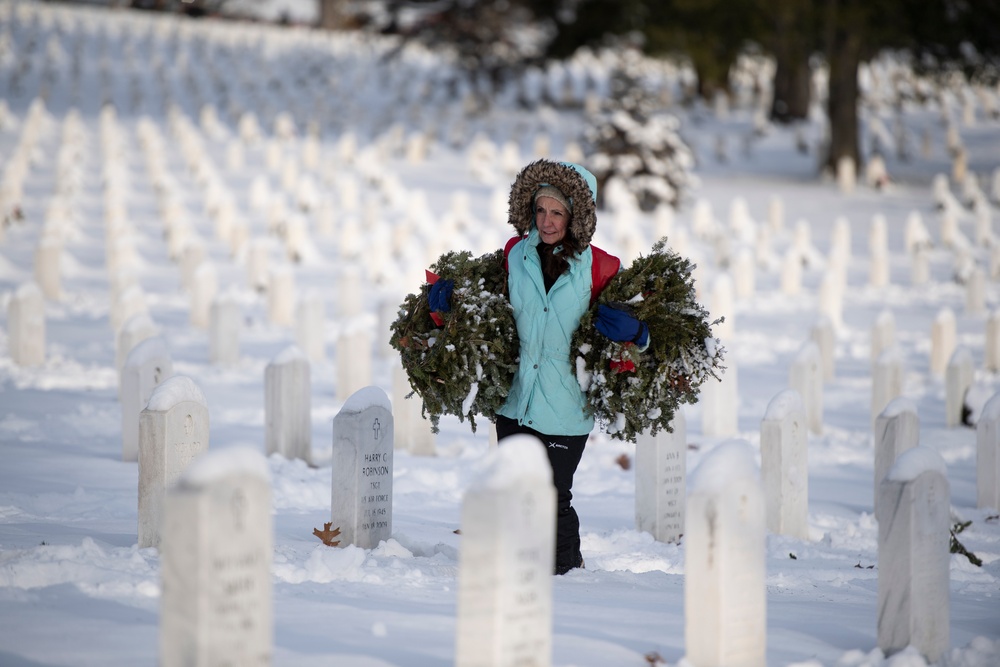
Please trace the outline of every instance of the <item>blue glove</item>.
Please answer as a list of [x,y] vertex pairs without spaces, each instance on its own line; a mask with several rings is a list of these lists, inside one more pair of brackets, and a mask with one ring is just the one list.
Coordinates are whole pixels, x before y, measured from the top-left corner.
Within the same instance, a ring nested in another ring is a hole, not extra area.
[[431,285],[428,295],[428,302],[431,312],[450,312],[450,300],[454,286],[454,281],[449,279],[440,279]]
[[599,332],[611,340],[618,342],[631,342],[641,347],[645,346],[649,339],[649,331],[646,323],[639,320],[629,312],[627,306],[620,304],[599,304],[595,326]]

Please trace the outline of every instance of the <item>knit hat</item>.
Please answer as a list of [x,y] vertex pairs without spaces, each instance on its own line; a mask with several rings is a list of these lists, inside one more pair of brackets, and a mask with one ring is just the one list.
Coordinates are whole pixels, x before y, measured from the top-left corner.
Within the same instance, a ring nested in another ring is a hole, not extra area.
[[572,206],[561,190],[560,190],[554,186],[546,184],[540,187],[536,192],[533,198],[533,202],[537,204],[537,200],[542,197],[548,197],[557,201],[565,207],[568,212],[572,212]]

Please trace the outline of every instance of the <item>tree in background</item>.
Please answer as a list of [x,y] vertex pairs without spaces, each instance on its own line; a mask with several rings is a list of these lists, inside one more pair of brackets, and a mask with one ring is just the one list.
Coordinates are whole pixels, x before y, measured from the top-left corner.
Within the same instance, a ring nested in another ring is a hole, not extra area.
[[811,71],[810,60],[820,47],[817,25],[817,14],[811,0],[761,0],[765,26],[762,41],[765,48],[774,56],[775,64],[773,95],[769,116],[773,122],[786,123],[807,119],[811,98]]

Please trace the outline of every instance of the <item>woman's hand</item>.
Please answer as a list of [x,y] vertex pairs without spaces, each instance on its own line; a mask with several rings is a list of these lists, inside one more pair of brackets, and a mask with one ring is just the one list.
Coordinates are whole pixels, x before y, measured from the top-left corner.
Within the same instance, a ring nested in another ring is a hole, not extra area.
[[626,305],[618,303],[611,304],[599,304],[595,326],[600,333],[611,340],[618,342],[632,342],[641,348],[647,346],[649,339],[649,330],[647,324],[634,316]]

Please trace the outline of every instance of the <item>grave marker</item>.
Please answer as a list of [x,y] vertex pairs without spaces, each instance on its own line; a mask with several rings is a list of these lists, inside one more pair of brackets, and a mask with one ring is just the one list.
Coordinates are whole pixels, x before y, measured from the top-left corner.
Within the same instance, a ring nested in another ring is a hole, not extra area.
[[893,312],[887,309],[883,309],[878,315],[872,327],[871,334],[871,347],[870,358],[873,363],[879,358],[883,351],[895,344],[895,318]]
[[766,666],[765,501],[752,450],[746,441],[736,440],[723,443],[708,453],[690,476],[685,525],[685,660],[699,667],[762,667]]
[[[116,340],[116,368],[120,380],[124,365],[128,355],[137,344],[147,339],[154,337],[158,332],[157,327],[148,313],[140,313],[128,319],[122,326],[118,333]],[[119,390],[122,385],[119,381]],[[119,391],[119,401],[121,396]]]
[[309,361],[316,363],[322,362],[326,360],[325,345],[326,322],[325,305],[322,295],[317,293],[310,293],[303,296],[297,305],[296,328],[296,342]]
[[972,270],[967,282],[966,287],[965,309],[967,314],[977,316],[984,314],[986,310],[986,275],[984,270],[977,263]]
[[291,268],[287,266],[275,266],[270,270],[267,294],[268,316],[272,323],[281,326],[291,326],[294,322],[295,298],[295,279]]
[[505,440],[503,445],[490,452],[490,464],[465,493],[462,506],[462,538],[460,550],[456,632],[456,667],[523,665],[549,667],[552,656],[552,595],[555,540],[556,493],[544,448],[538,440],[529,435],[518,435]]
[[301,350],[294,345],[287,348],[270,362],[265,369],[265,450],[268,455],[277,453],[288,459],[299,459],[311,463],[311,394],[309,361]]
[[138,544],[140,548],[160,546],[163,523],[163,508],[166,491],[175,482],[197,456],[209,449],[209,415],[204,395],[190,377],[176,376],[164,381],[154,389],[139,419]]
[[915,249],[912,256],[911,277],[911,281],[914,286],[919,286],[927,284],[930,279],[930,254],[927,246],[920,246]]
[[239,361],[240,353],[240,335],[243,317],[239,302],[234,294],[226,293],[216,297],[211,306],[209,321],[209,357],[211,363],[221,365],[233,365]]
[[1000,509],[1000,392],[992,396],[983,407],[977,425],[977,455],[976,460],[977,482],[977,507],[987,507],[996,510]]
[[46,337],[45,300],[42,291],[35,282],[21,284],[16,290],[9,301],[7,314],[8,322],[8,334],[10,354],[13,361],[22,366],[39,366],[45,363],[45,341]]
[[699,402],[702,408],[702,434],[711,437],[728,437],[738,434],[738,386],[737,367],[735,362],[730,362],[719,380],[709,379],[702,385],[701,398]]
[[835,336],[834,327],[829,317],[824,315],[819,317],[817,321],[813,326],[810,332],[810,339],[816,343],[820,351],[822,361],[823,377],[823,381],[832,381],[835,377]]
[[811,340],[804,343],[798,351],[789,371],[789,386],[801,395],[806,414],[808,427],[811,432],[817,435],[822,434],[823,410],[822,359],[818,345]]
[[61,240],[51,235],[47,235],[43,231],[43,235],[39,242],[35,252],[34,263],[34,277],[46,298],[55,301],[59,300],[61,293],[61,286],[60,263],[63,248]]
[[136,344],[128,354],[123,365],[119,381],[122,416],[122,461],[137,461],[139,454],[139,426],[140,414],[146,406],[153,391],[158,385],[173,375],[172,361],[165,341],[162,337],[154,336]]
[[808,536],[808,454],[806,416],[801,397],[795,389],[786,389],[777,394],[769,403],[760,427],[761,467],[761,479],[764,491],[768,531],[776,534],[782,534],[805,540]]
[[332,526],[340,529],[341,545],[353,544],[362,548],[373,548],[392,534],[392,503],[394,423],[388,398],[379,387],[369,386],[354,393],[345,403],[333,421],[332,488]]
[[879,486],[900,454],[919,445],[919,419],[916,406],[913,401],[902,396],[897,396],[888,403],[875,420],[874,431],[874,488],[873,505],[876,509],[879,501]]
[[160,559],[161,564],[160,663],[163,667],[190,665],[271,665],[273,628],[271,563],[273,547],[270,474],[266,460],[258,451],[240,448],[230,448],[206,453],[197,458],[166,493]]
[[207,261],[202,261],[194,271],[190,288],[191,294],[190,325],[200,329],[205,329],[209,326],[211,306],[218,291],[218,281],[216,269],[213,264]]
[[996,371],[1000,370],[1000,310],[994,310],[990,314],[986,322],[986,330],[984,356],[985,356],[985,368],[990,371]]
[[972,384],[974,377],[974,368],[971,353],[966,347],[957,347],[952,355],[948,363],[945,380],[946,426],[953,427],[962,425],[965,406],[965,396]]
[[678,542],[684,532],[684,521],[686,486],[686,454],[687,450],[686,423],[684,412],[677,410],[671,423],[673,433],[661,429],[655,437],[646,432],[640,434],[636,442],[635,461],[635,510],[637,530],[648,532],[659,542]]
[[[365,328],[352,328],[342,332],[337,340],[335,349],[337,369],[336,384],[336,395],[338,401],[347,401],[349,397],[359,390],[371,384],[372,372],[371,334]],[[352,327],[357,327],[359,323],[352,323]]]
[[930,369],[933,375],[944,376],[947,363],[955,349],[956,343],[956,321],[952,310],[946,307],[940,310],[932,324],[931,337]]
[[878,646],[888,656],[913,645],[928,662],[937,662],[949,648],[950,638],[949,617],[950,511],[949,488],[944,460],[930,447],[917,446],[901,454],[879,486],[876,518],[879,524],[878,545],[878,601],[877,624]]

